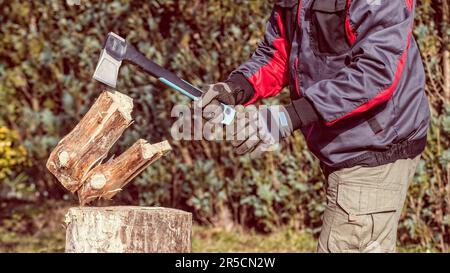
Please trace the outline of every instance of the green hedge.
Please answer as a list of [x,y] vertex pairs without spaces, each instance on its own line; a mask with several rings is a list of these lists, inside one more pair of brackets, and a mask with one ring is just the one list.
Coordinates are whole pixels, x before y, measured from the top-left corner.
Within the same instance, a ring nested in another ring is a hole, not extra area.
[[[272,5],[270,1],[202,1],[198,0],[184,1],[82,1],[80,6],[69,6],[63,1],[12,1],[0,0],[0,125],[18,133],[19,146],[25,147],[31,167],[18,162],[9,178],[0,180],[0,192],[4,201],[6,196],[43,202],[47,199],[71,198],[45,169],[45,162],[50,151],[63,136],[68,133],[88,109],[103,87],[91,79],[99,54],[103,39],[110,30],[126,37],[151,59],[198,85],[223,80],[230,71],[249,57],[260,39]],[[307,149],[302,136],[297,133],[284,144],[281,151],[253,161],[246,157],[235,157],[228,145],[203,141],[185,142],[172,142],[174,152],[151,166],[119,195],[116,202],[124,204],[159,205],[177,207],[191,211],[200,223],[226,226],[239,225],[268,233],[284,223],[300,229],[309,229],[317,233],[320,226],[320,215],[324,209],[323,179],[317,162]],[[443,101],[442,53],[444,41],[440,38],[449,32],[448,26],[442,24],[441,1],[421,1],[417,13],[416,35],[426,63],[428,79],[427,91],[430,95],[433,108],[433,119],[428,146],[412,186],[402,220],[400,238],[403,242],[414,242],[430,248],[446,249],[450,240],[449,198],[450,130],[450,108],[446,110]],[[167,89],[148,76],[130,66],[125,66],[121,71],[117,89],[131,96],[135,99],[134,117],[136,121],[120,140],[113,152],[120,152],[141,136],[153,142],[170,138],[169,129],[172,123],[170,111],[175,103],[189,103],[188,99]],[[19,190],[11,183],[5,183],[19,176],[27,191]],[[288,101],[288,95],[286,91],[269,102]]]

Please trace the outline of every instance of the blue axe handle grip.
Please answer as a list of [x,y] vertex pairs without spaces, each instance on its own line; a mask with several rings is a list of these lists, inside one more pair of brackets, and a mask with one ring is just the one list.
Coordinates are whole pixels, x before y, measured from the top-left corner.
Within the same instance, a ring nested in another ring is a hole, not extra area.
[[[127,44],[127,51],[125,59],[137,65],[143,69],[150,74],[158,79],[166,85],[183,94],[193,100],[197,100],[202,94],[201,90],[180,78],[175,74],[157,64],[146,57],[130,44]],[[235,114],[235,109],[227,105],[223,104],[224,110],[224,118],[222,121],[223,124],[229,125],[233,121]]]

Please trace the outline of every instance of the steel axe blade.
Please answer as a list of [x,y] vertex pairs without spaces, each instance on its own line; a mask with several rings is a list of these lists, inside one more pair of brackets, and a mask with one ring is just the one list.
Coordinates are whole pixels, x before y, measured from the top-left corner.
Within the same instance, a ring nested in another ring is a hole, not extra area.
[[110,32],[107,37],[104,44],[101,54],[94,73],[93,78],[105,84],[114,88],[116,87],[118,74],[122,61],[125,57],[127,49],[127,42],[123,38],[112,32]]

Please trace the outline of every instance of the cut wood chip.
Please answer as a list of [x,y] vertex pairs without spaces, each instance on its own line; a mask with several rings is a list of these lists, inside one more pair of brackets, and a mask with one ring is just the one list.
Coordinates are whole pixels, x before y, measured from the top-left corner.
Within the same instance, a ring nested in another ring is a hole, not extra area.
[[93,168],[88,174],[83,185],[78,192],[78,195],[81,205],[86,204],[97,198],[111,199],[115,195],[129,182],[149,165],[171,150],[170,144],[166,141],[154,144],[150,144],[145,140],[141,139],[136,142],[127,150],[113,160]]
[[[106,157],[109,150],[122,134],[127,127],[132,123],[131,113],[133,109],[133,102],[131,98],[116,91],[103,91],[94,104],[72,131],[59,142],[55,149],[51,153],[46,165],[49,171],[53,173],[66,189],[72,192],[78,190],[85,180],[89,171],[96,167]],[[102,180],[98,176],[94,185],[99,188]]]

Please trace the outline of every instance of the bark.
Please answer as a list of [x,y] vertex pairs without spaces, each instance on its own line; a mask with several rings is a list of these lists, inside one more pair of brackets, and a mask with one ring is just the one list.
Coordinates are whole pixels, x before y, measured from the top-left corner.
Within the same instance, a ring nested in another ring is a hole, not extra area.
[[166,208],[148,207],[123,207],[81,207],[71,208],[66,215],[66,252],[88,253],[97,252],[116,252],[120,253],[139,252],[151,253],[156,252],[191,252],[191,240],[192,218],[190,213],[179,210]]
[[116,91],[114,92],[104,91],[99,97],[94,104],[73,130],[59,142],[55,149],[51,153],[46,166],[69,191],[74,192],[83,184],[89,171],[100,163],[106,157],[109,150],[122,134],[125,129],[132,123],[131,113],[133,108],[133,103],[131,98]]
[[142,139],[140,139],[127,150],[118,157],[111,161],[96,167],[90,171],[83,185],[78,192],[80,203],[82,205],[86,204],[97,198],[111,199],[116,194],[130,181],[152,163],[171,150],[170,144],[166,141],[161,142],[153,145]]

